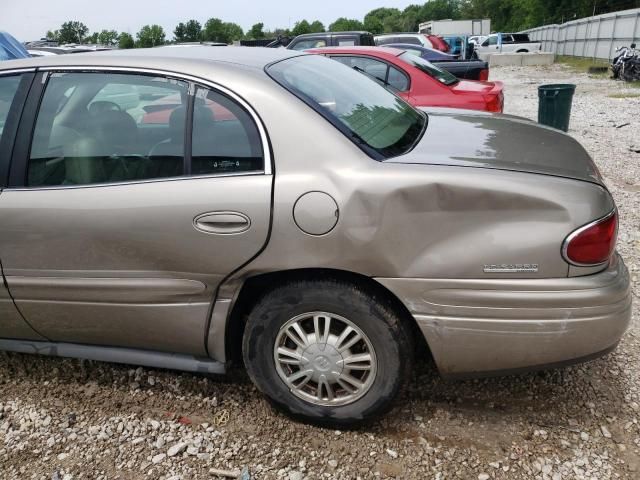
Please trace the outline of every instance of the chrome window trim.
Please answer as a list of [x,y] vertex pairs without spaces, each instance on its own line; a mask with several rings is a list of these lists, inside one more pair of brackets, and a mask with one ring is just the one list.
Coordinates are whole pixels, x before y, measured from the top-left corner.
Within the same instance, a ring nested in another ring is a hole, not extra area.
[[33,67],[25,67],[27,68],[10,69],[4,70],[0,70],[0,77],[2,76],[15,74],[19,74],[29,72],[35,72],[37,68]]
[[[226,87],[209,80],[190,75],[166,70],[131,67],[91,66],[48,66],[37,68],[38,71],[50,73],[80,72],[93,73],[107,72],[112,73],[129,73],[161,76],[191,82],[206,88],[216,90],[228,96],[235,101],[248,112],[258,129],[262,145],[264,164],[263,170],[238,173],[229,173],[198,175],[187,175],[176,177],[164,177],[149,179],[144,179],[121,182],[100,183],[81,185],[65,185],[25,187],[12,187],[5,190],[10,191],[24,191],[86,188],[116,186],[156,182],[235,176],[258,175],[273,175],[271,150],[266,129],[260,117],[250,104],[237,94]],[[30,68],[25,71],[35,71],[35,68]]]
[[7,188],[4,190],[8,192],[19,191],[61,190],[92,188],[98,188],[122,186],[175,181],[182,181],[199,180],[215,178],[219,178],[247,176],[271,176],[263,171],[250,171],[240,173],[231,172],[227,173],[183,176],[161,177],[128,181],[103,183],[97,183],[74,185],[57,185],[45,186],[23,187],[15,187]]
[[[586,224],[570,233],[563,242],[561,251],[563,259],[571,265],[579,267],[594,267],[603,265],[610,261],[609,258],[602,262],[590,264],[585,264],[572,261],[568,256],[567,252],[569,244],[574,238],[586,230],[599,223],[605,222],[613,216],[617,214],[617,208],[615,208],[606,215],[600,218]],[[617,222],[616,229],[616,238],[618,232],[619,222]]]

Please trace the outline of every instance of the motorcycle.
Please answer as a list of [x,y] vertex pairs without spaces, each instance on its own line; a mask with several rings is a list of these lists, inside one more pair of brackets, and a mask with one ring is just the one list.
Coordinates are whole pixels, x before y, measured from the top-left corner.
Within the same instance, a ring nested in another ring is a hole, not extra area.
[[616,51],[616,55],[612,61],[611,66],[612,74],[612,78],[617,79],[619,78],[627,82],[640,80],[640,56],[636,48],[636,44],[634,43],[627,47],[619,47]]

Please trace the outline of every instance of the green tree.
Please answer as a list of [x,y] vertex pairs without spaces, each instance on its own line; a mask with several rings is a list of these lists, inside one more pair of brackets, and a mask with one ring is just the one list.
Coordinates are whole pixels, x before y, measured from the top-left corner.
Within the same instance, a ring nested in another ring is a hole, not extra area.
[[175,28],[173,34],[174,32],[174,41],[178,43],[180,42],[184,42],[186,37],[186,26],[184,23],[180,22]]
[[117,31],[113,30],[103,30],[98,34],[97,43],[104,45],[113,46],[117,45],[119,40],[119,35]]
[[225,22],[217,18],[210,18],[205,24],[203,31],[203,39],[207,41],[230,43],[243,37],[244,33],[241,27],[235,23]]
[[262,23],[258,23],[253,25],[246,35],[248,39],[255,39],[253,40],[261,39],[265,38],[265,34],[263,30],[264,26],[264,24]]
[[317,33],[324,32],[325,30],[323,23],[318,20],[314,20],[310,25],[310,33]]
[[297,36],[299,35],[311,33],[311,30],[309,22],[305,19],[302,20],[295,23],[294,27],[291,31],[292,36]]
[[364,30],[364,26],[363,23],[356,19],[348,19],[344,17],[341,17],[329,25],[329,31],[334,32],[347,31],[351,31]]
[[50,30],[46,32],[45,37],[46,38],[49,40],[55,41],[59,41],[59,38],[60,34],[59,30],[56,30],[52,31]]
[[[399,31],[401,12],[395,8],[377,8],[366,14],[364,18],[364,29],[375,34],[392,31]],[[386,23],[390,26],[399,27],[394,29],[388,30],[385,29],[385,21],[390,18],[391,20]]]
[[137,34],[137,39],[136,46],[143,48],[147,48],[165,44],[165,33],[162,27],[154,24],[155,25],[147,25],[143,26],[141,30]]
[[225,29],[227,33],[229,40],[227,43],[230,43],[234,41],[242,39],[244,36],[244,32],[241,26],[235,23],[231,22],[227,22],[223,25],[225,25]]
[[201,24],[196,20],[192,19],[186,22],[185,29],[185,41],[190,42],[195,42],[200,40],[202,36],[202,28]]
[[68,21],[63,23],[59,31],[58,37],[58,41],[63,44],[74,43],[82,43],[84,40],[88,32],[88,27],[84,24],[78,21]]
[[118,44],[118,45],[120,49],[130,49],[135,47],[135,45],[134,38],[129,33],[123,32],[119,35]]
[[94,32],[94,33],[84,38],[83,42],[85,43],[92,44],[96,44],[100,42],[98,40],[99,34],[98,32]]
[[192,19],[185,23],[181,22],[175,27],[174,32],[174,40],[177,42],[196,42],[200,40],[202,35],[202,28],[200,23],[196,20]]

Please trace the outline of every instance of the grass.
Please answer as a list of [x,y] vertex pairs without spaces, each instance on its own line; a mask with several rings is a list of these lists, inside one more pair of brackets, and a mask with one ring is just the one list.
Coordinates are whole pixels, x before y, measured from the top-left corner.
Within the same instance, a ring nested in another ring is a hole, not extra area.
[[[640,97],[640,92],[619,92],[621,93],[617,93],[609,94],[608,97],[611,98],[621,99],[630,98],[636,98]],[[640,88],[640,82],[635,82],[634,88]]]
[[[563,56],[556,56],[556,63],[560,63],[577,72],[582,73],[589,73],[590,67],[609,67],[609,62],[605,60],[581,57]],[[608,69],[605,73],[590,74],[599,77],[605,77],[610,75]]]

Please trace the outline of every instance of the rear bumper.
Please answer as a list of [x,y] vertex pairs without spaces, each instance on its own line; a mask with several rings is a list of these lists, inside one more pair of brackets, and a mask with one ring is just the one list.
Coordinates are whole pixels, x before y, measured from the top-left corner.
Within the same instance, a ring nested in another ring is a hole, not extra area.
[[622,260],[617,255],[607,269],[597,274],[581,277],[527,280],[517,279],[375,279],[392,291],[404,303],[416,320],[428,343],[441,374],[445,376],[482,374],[542,368],[590,359],[614,349],[627,328],[631,318],[631,292],[628,272]]

